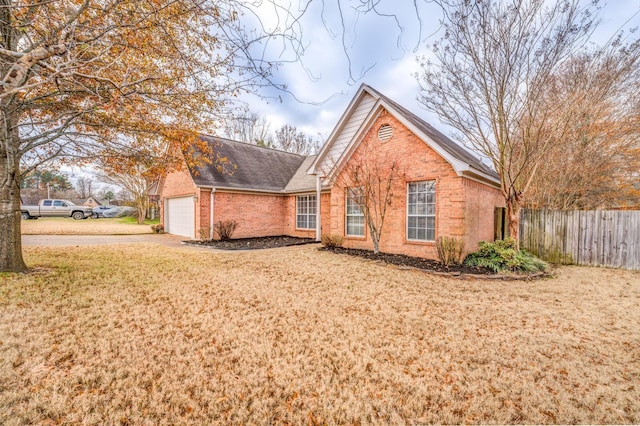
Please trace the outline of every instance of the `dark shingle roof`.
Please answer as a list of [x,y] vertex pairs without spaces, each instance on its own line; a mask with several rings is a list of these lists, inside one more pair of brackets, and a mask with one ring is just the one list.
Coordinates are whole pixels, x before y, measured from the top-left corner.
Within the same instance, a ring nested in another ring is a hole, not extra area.
[[304,161],[301,165],[298,170],[291,179],[285,188],[285,192],[300,192],[314,190],[316,187],[316,176],[308,174],[307,171],[316,158],[315,154],[310,156],[306,157]]
[[400,113],[406,119],[430,138],[444,150],[455,158],[467,164],[481,172],[498,179],[497,173],[494,170],[472,154],[459,144],[452,140],[429,124],[399,104],[367,85],[366,89],[382,99]]
[[212,136],[200,137],[211,145],[216,158],[228,159],[229,164],[224,167],[224,171],[220,170],[220,164],[215,162],[194,167],[190,169],[194,182],[200,186],[212,186],[250,190],[271,191],[283,191],[305,160],[305,156],[262,147]]

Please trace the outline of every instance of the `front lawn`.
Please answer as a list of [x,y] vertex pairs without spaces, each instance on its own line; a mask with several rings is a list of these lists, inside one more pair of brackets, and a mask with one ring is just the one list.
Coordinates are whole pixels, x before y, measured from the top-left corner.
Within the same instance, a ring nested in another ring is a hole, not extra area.
[[21,220],[21,231],[23,235],[123,235],[144,234],[151,233],[150,224],[158,223],[158,221],[146,221],[144,225],[137,224],[135,218],[128,218],[105,218],[77,220],[70,218],[40,218],[36,220]]
[[[120,218],[119,219],[120,223],[127,224],[133,224],[138,225],[137,218],[135,217],[129,216],[125,216]],[[155,219],[145,219],[143,225],[155,225],[160,223],[159,217]]]
[[31,275],[0,274],[0,424],[302,424],[537,423],[640,423],[640,274],[627,271],[574,267],[560,267],[557,278],[528,282],[501,282],[452,279],[317,250],[317,245],[245,252],[211,252],[186,247],[172,248],[149,244],[88,247],[26,247],[26,261],[36,269]]

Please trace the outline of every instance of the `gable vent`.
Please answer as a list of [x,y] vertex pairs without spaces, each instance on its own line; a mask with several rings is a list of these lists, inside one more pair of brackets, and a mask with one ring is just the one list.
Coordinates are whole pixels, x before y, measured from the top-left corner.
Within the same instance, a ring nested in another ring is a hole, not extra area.
[[378,131],[378,139],[381,141],[388,141],[392,136],[393,131],[391,126],[387,124],[380,126],[379,130]]

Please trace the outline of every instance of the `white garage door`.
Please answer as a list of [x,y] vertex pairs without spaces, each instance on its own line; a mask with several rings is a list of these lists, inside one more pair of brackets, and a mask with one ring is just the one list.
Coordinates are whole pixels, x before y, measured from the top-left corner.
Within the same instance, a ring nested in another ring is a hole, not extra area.
[[167,232],[171,234],[179,235],[191,238],[194,238],[194,200],[192,196],[187,197],[173,198],[167,200]]

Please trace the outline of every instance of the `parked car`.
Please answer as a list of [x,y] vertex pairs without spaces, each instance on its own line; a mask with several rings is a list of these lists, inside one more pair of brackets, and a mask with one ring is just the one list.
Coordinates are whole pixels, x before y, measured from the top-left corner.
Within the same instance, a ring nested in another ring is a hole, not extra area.
[[71,217],[77,220],[85,219],[91,216],[93,212],[91,207],[79,206],[75,205],[72,201],[57,199],[42,199],[38,205],[21,205],[21,213],[22,219],[36,219],[39,217]]
[[104,217],[103,213],[109,210],[113,209],[114,206],[98,206],[93,208],[93,212],[91,216],[91,217],[95,219],[95,218]]
[[108,218],[113,218],[133,215],[137,211],[135,208],[126,206],[112,206],[114,207],[102,213],[103,217]]

